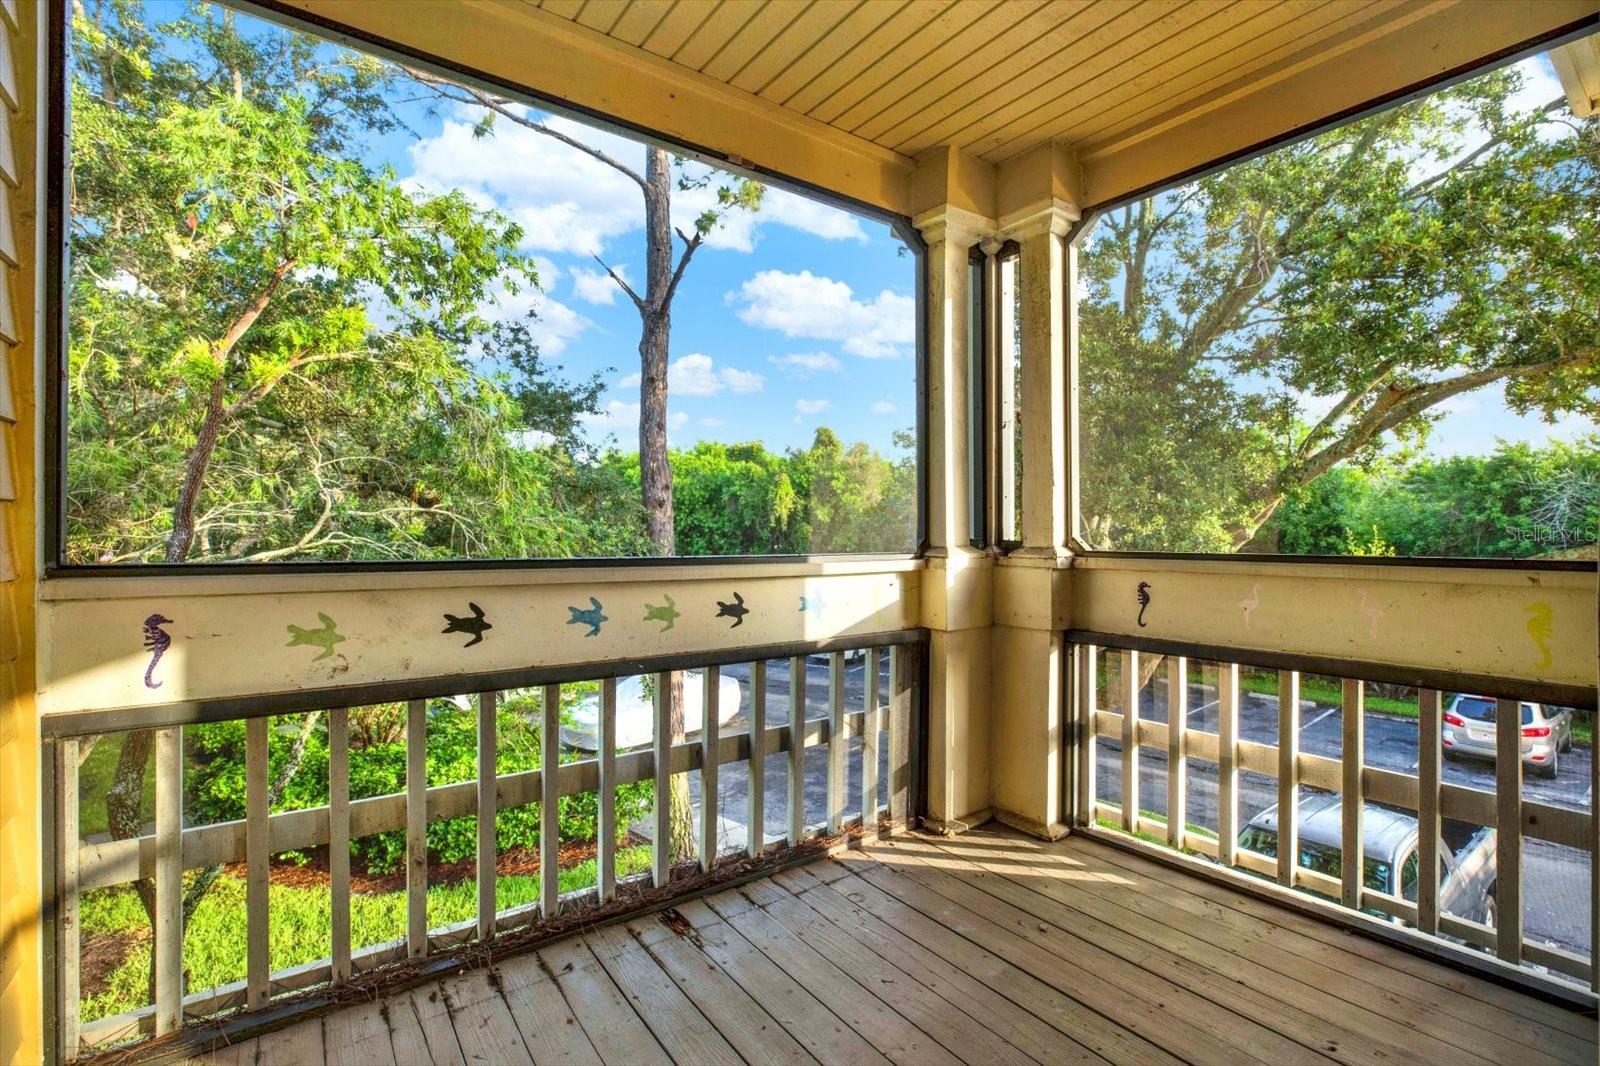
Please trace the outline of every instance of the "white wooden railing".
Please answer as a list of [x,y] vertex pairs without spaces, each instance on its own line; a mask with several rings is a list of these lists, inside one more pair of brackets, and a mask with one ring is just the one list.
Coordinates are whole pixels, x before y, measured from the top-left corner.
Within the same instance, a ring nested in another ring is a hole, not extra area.
[[[1540,802],[1524,797],[1519,699],[1496,698],[1495,792],[1441,781],[1441,688],[1417,688],[1418,760],[1413,774],[1363,764],[1366,682],[1343,677],[1341,697],[1342,747],[1338,758],[1300,751],[1301,671],[1278,668],[1277,745],[1240,738],[1241,664],[1216,662],[1217,731],[1208,733],[1189,726],[1192,659],[1165,653],[1166,722],[1140,717],[1141,675],[1141,659],[1161,644],[1117,636],[1114,648],[1087,642],[1095,635],[1073,634],[1076,824],[1093,833],[1108,824],[1136,835],[1333,900],[1349,911],[1380,912],[1426,936],[1464,942],[1514,965],[1529,965],[1600,990],[1600,872],[1594,863],[1600,823],[1593,806],[1600,765],[1591,757],[1589,811]],[[1443,818],[1495,829],[1494,926],[1443,911],[1439,899],[1440,877],[1421,873],[1416,901],[1365,886],[1362,811],[1370,802],[1414,813],[1417,818],[1419,871],[1441,871],[1440,838]],[[1584,954],[1523,936],[1523,841],[1529,839],[1548,841],[1589,855],[1590,947]],[[1301,866],[1297,816],[1301,786],[1341,795],[1340,878]],[[1275,776],[1278,815],[1275,857],[1240,847],[1239,773]],[[1188,759],[1217,766],[1217,836],[1194,831],[1186,816]],[[1166,818],[1155,817],[1140,808],[1140,752],[1152,748],[1166,753]],[[1098,744],[1106,739],[1120,746],[1120,802],[1101,799],[1097,771]],[[1099,669],[1102,655],[1118,657],[1119,690],[1106,701],[1133,713],[1101,709]],[[1460,688],[1480,691],[1482,679],[1469,679]]]
[[[474,691],[469,676],[458,688],[406,700],[406,790],[352,801],[349,792],[349,708],[366,700],[327,710],[329,803],[320,807],[268,812],[268,714],[286,713],[281,701],[246,720],[246,814],[240,820],[185,828],[182,798],[182,725],[156,728],[154,828],[147,835],[95,844],[79,840],[79,744],[70,716],[51,722],[56,863],[53,891],[57,1029],[62,1060],[129,1040],[175,1032],[187,1023],[241,1007],[258,1011],[287,995],[382,975],[383,967],[453,952],[580,911],[602,917],[669,900],[677,885],[700,889],[721,860],[755,858],[778,863],[799,849],[842,844],[906,826],[916,806],[916,709],[922,674],[922,631],[905,631],[808,647],[786,646],[652,663],[618,664],[618,674],[600,677],[598,755],[581,761],[559,762],[560,683],[543,684],[540,769],[506,774],[495,773],[496,727],[497,691],[477,694],[477,780],[427,786],[425,755],[428,699]],[[80,902],[84,892],[148,879],[154,886],[154,1003],[115,1016],[80,1021]],[[185,871],[242,861],[247,873],[245,980],[206,989],[184,988],[183,905]],[[276,971],[269,965],[269,860],[273,854],[328,845],[331,915],[327,957]],[[402,940],[352,950],[350,841],[401,828],[405,833],[406,934]],[[477,824],[476,919],[443,928],[429,928],[427,827],[430,823],[472,815]],[[540,803],[540,888],[538,904],[505,910],[496,909],[496,810]],[[563,896],[558,883],[558,799],[591,791],[599,793],[595,888]],[[617,876],[617,785],[654,781],[652,864],[649,873],[623,880]],[[638,676],[641,665],[655,665],[654,739],[650,748],[616,752],[617,676]],[[698,869],[672,866],[669,794],[673,774],[701,773]],[[721,765],[745,762],[749,780],[745,855],[719,854],[717,777]],[[704,726],[699,737],[672,744],[672,670],[704,669]],[[718,677],[723,665],[750,663],[748,733],[720,736]],[[787,834],[773,841],[764,835],[764,761],[775,753],[787,753]],[[827,805],[823,824],[807,824],[804,799],[806,748],[827,750]],[[820,651],[828,655],[827,718],[806,720],[807,658]],[[767,698],[767,659],[788,658],[791,682],[786,717],[777,723]],[[862,738],[860,818],[847,818],[847,742]],[[864,697],[859,707],[846,706],[846,653],[865,651]],[[879,742],[888,733],[887,805],[880,798]],[[87,720],[83,732],[107,732],[103,712]],[[879,683],[887,658],[888,691]]]

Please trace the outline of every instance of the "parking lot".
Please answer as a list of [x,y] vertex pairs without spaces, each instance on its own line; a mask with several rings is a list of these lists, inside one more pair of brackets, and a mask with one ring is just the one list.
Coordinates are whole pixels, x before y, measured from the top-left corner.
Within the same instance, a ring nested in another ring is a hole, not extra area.
[[[1524,935],[1584,954],[1589,950],[1589,856],[1583,852],[1537,840],[1524,840]],[[1417,720],[1369,711],[1365,714],[1365,765],[1403,773],[1416,773],[1417,757]],[[1575,743],[1571,752],[1562,756],[1557,776],[1550,780],[1526,772],[1523,793],[1527,799],[1588,812],[1592,747]],[[1301,707],[1301,751],[1338,759],[1342,748],[1342,709],[1337,705],[1304,700]],[[1217,780],[1215,764],[1190,759],[1188,770],[1187,822],[1214,830],[1217,824]],[[1241,739],[1271,744],[1277,743],[1277,696],[1245,693],[1241,694],[1239,732]],[[1164,818],[1166,814],[1166,751],[1145,749],[1140,760],[1141,807]],[[1276,801],[1276,779],[1242,771],[1239,784],[1239,826]],[[1492,792],[1496,786],[1493,762],[1446,757],[1441,777],[1448,783]],[[1118,742],[1102,738],[1097,745],[1097,795],[1115,803],[1121,792],[1121,750]],[[1210,732],[1218,730],[1214,688],[1191,685],[1189,728]],[[1139,715],[1146,720],[1166,721],[1166,682],[1158,678],[1145,688]]]

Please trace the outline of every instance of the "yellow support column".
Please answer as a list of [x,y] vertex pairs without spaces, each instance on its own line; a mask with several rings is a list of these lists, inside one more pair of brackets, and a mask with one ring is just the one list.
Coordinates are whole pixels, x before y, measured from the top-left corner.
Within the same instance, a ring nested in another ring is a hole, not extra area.
[[983,551],[973,548],[969,500],[972,475],[968,451],[969,394],[967,377],[971,250],[994,228],[987,216],[945,202],[915,219],[928,244],[928,297],[927,434],[929,491],[927,568],[922,589],[922,622],[930,631],[927,793],[929,827],[957,831],[988,819],[991,805],[987,719],[991,709],[989,668],[992,562]]
[[1068,625],[1069,505],[1068,406],[1069,402],[1067,297],[1072,256],[1065,239],[1079,212],[1059,195],[1067,175],[1056,172],[1071,162],[1053,151],[1048,158],[1047,195],[1001,217],[1003,235],[1019,243],[1021,384],[1018,407],[1022,431],[1020,483],[1022,547],[999,560],[994,580],[993,677],[989,745],[996,817],[1016,828],[1050,840],[1066,831],[1064,733],[1067,724],[1066,653],[1062,634]]

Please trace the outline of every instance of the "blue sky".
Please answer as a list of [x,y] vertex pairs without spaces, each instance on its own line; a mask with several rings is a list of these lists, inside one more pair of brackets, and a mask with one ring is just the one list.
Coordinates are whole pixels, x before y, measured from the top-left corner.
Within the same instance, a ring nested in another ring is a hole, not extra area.
[[[820,425],[889,453],[892,432],[915,424],[914,316],[917,263],[886,224],[770,186],[760,211],[733,214],[694,256],[673,303],[668,429],[674,447],[701,441],[760,441],[773,450],[807,446]],[[416,104],[402,108],[414,135],[396,134],[373,146],[367,162],[391,164],[403,180],[431,191],[455,189],[514,218],[525,230],[524,250],[536,258],[543,292],[508,297],[489,313],[512,316],[535,310],[540,349],[574,378],[600,372],[609,387],[587,434],[598,444],[611,435],[625,450],[636,447],[640,324],[633,304],[601,267],[601,260],[643,292],[643,196],[632,180],[578,150],[501,118],[488,138],[471,136],[480,110],[442,102],[432,115]],[[559,116],[544,115],[543,121],[643,172],[643,145]],[[731,175],[714,174],[710,188],[674,194],[674,222],[686,232]],[[691,173],[706,174],[709,168],[690,163]]]

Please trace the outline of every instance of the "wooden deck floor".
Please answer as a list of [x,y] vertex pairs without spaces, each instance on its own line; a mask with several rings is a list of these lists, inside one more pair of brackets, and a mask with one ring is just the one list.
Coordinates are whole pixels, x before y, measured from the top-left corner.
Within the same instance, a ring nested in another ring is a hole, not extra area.
[[217,1054],[213,1061],[268,1066],[309,1063],[882,1063],[1126,1062],[1130,1063],[1596,1063],[1596,1021],[1079,836],[1049,846],[1011,833],[980,831],[950,842],[908,837],[817,863],[640,920],[566,939],[538,952],[286,1029]]

